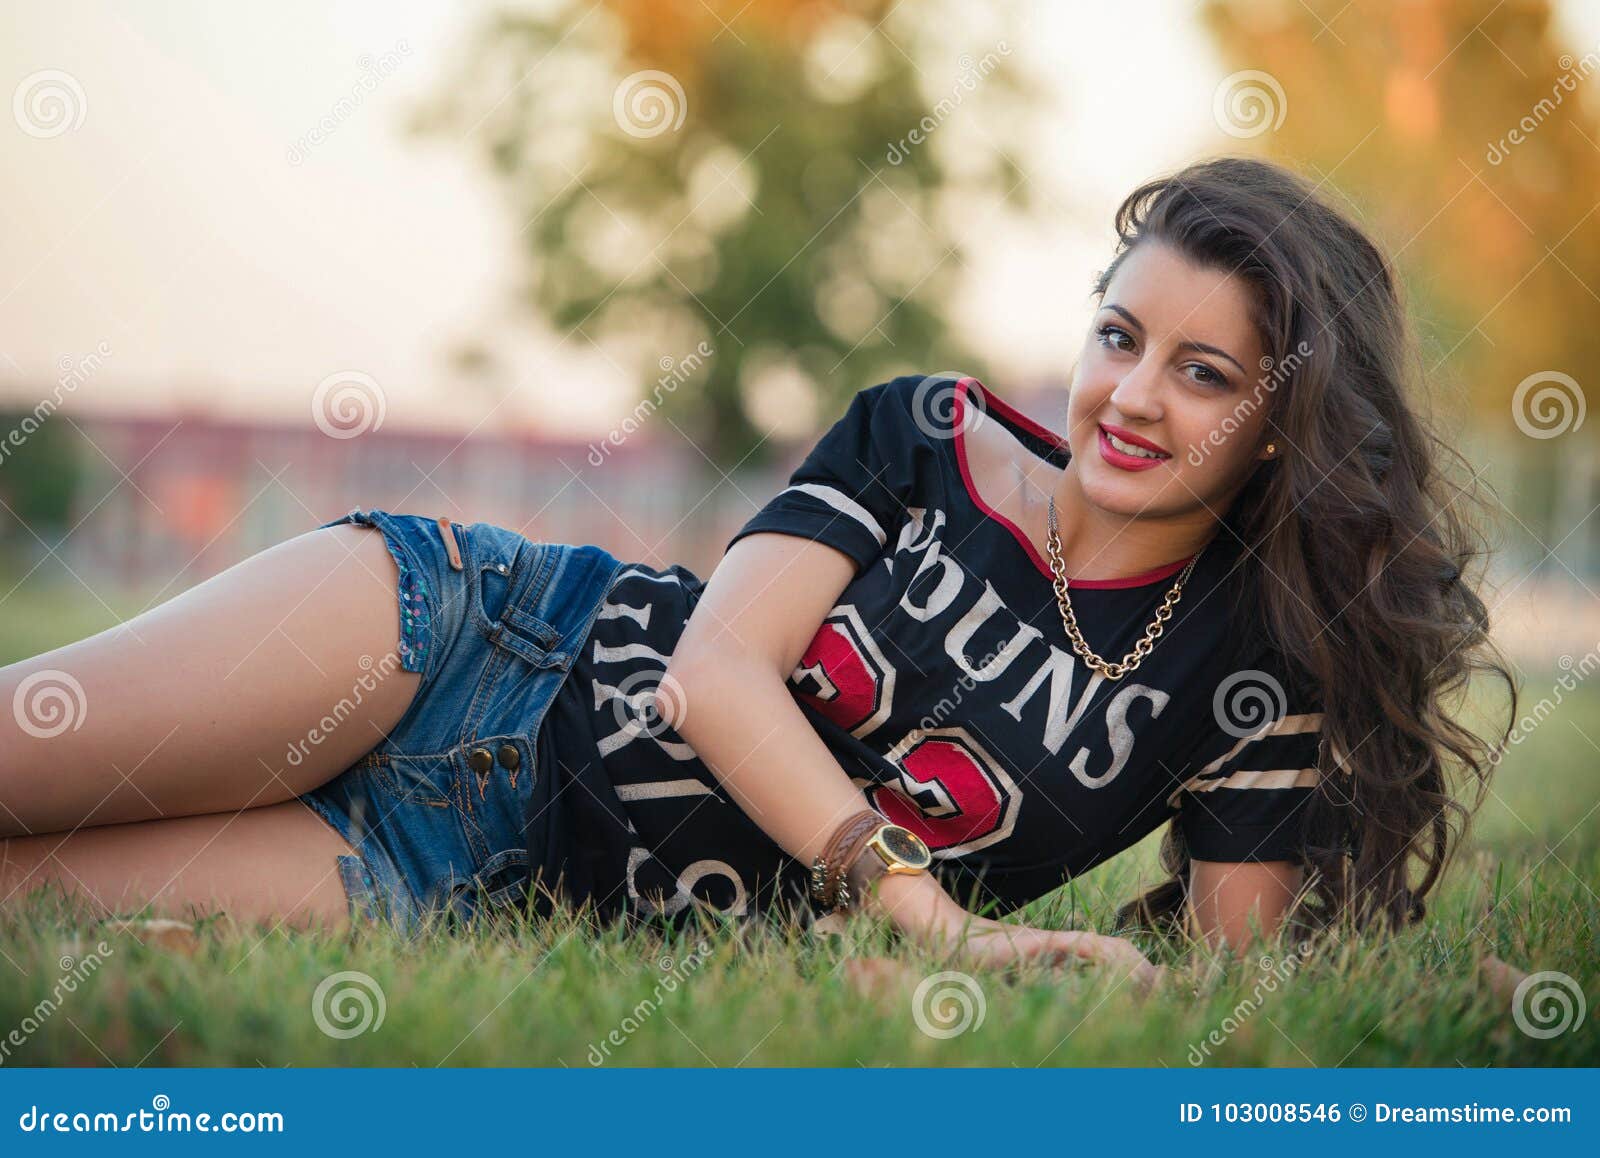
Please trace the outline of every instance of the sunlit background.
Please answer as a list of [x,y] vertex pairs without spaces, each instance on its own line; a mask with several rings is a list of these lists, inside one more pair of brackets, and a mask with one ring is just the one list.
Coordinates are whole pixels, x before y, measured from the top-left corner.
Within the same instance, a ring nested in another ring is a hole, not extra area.
[[[71,616],[78,632],[111,624],[261,549],[359,505],[502,523],[548,541],[597,542],[625,559],[711,569],[732,530],[761,505],[852,392],[902,372],[962,369],[1059,429],[1072,362],[1090,313],[1090,279],[1111,255],[1111,211],[1135,183],[1200,156],[1233,151],[1287,160],[1358,215],[1394,254],[1414,310],[1431,412],[1498,488],[1495,624],[1504,643],[1530,665],[1593,649],[1600,638],[1595,423],[1583,421],[1600,343],[1600,4],[1546,0],[1232,0],[1110,4],[656,0],[512,4],[470,3],[63,3],[10,7],[0,41],[0,210],[0,606],[12,650],[30,645],[36,606]],[[45,616],[37,646],[62,630]]]
[[[1274,994],[1265,954],[1231,974],[1203,963],[1149,1004],[1074,967],[1063,977],[939,972],[897,995],[883,966],[930,962],[905,937],[886,959],[869,947],[730,936],[648,1024],[638,1014],[682,949],[643,935],[593,939],[560,921],[419,945],[214,921],[88,924],[41,901],[0,908],[0,1063],[32,1065],[592,1065],[600,1027],[636,1026],[615,1065],[1187,1065],[1227,1027],[1205,1064],[1551,1066],[1594,1062],[1600,860],[1600,480],[1586,394],[1600,383],[1600,0],[639,0],[217,3],[54,0],[6,5],[0,24],[0,282],[0,667],[127,622],[260,550],[359,507],[501,524],[543,541],[599,544],[623,560],[711,573],[734,531],[772,497],[855,392],[902,373],[961,371],[1058,431],[1119,201],[1140,182],[1209,155],[1259,155],[1289,164],[1361,222],[1392,256],[1415,322],[1420,405],[1495,491],[1486,602],[1523,697],[1502,766],[1422,924],[1392,949],[1343,941]],[[1165,878],[1154,834],[1020,914],[1038,928],[1112,931],[1116,907]],[[974,983],[979,1033],[932,1033],[911,1004],[951,977]],[[382,1033],[331,1031],[317,1003],[351,977],[373,983]],[[52,1018],[68,966],[109,956],[116,956]],[[1466,700],[1500,736],[1502,695],[1491,685]]]

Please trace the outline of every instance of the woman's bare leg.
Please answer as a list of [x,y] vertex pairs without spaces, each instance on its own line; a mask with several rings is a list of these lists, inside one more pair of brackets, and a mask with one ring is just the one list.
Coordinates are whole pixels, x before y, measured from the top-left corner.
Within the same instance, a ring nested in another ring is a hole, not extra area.
[[349,924],[348,906],[334,858],[350,851],[344,840],[300,801],[290,802],[223,815],[208,815],[85,828],[72,832],[0,840],[0,907],[16,904],[38,886],[55,884],[106,914],[145,914],[190,919],[220,911],[246,923],[270,922],[338,928]]
[[0,670],[0,836],[71,831],[79,827],[236,811],[282,802],[324,783],[379,743],[409,707],[421,678],[399,666],[398,571],[378,529],[347,524],[311,531],[270,548],[117,627]]

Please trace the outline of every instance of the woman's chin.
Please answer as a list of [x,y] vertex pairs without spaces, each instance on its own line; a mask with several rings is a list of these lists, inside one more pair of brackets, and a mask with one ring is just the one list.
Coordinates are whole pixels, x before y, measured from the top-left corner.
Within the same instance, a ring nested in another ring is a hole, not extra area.
[[1096,464],[1097,469],[1085,472],[1082,482],[1083,495],[1092,506],[1109,515],[1128,518],[1162,513],[1168,504],[1170,490],[1177,485],[1171,477],[1156,477],[1165,474],[1165,467],[1143,472],[1122,471],[1104,464]]

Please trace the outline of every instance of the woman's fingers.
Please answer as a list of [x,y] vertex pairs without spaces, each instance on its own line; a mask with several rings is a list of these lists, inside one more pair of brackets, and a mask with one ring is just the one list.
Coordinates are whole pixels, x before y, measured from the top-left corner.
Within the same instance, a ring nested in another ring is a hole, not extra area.
[[969,918],[960,945],[961,954],[975,963],[999,966],[1006,966],[1034,960],[1057,964],[1073,961],[1088,961],[1125,970],[1141,997],[1157,988],[1165,978],[1166,969],[1154,966],[1133,943],[1123,938],[1076,930],[1044,930],[978,918]]
[[1155,988],[1164,977],[1164,970],[1158,968],[1133,944],[1125,939],[1080,931],[1068,931],[1048,934],[1054,943],[1047,951],[1057,961],[1073,958],[1115,967],[1126,972],[1140,993],[1145,993]]
[[1102,963],[1148,964],[1147,960],[1137,947],[1124,939],[1082,931],[1064,931],[1050,935],[1060,940],[1062,950],[1067,954]]
[[1081,939],[1071,943],[1080,957],[1111,967],[1124,974],[1131,983],[1135,994],[1142,1000],[1161,986],[1166,977],[1166,968],[1156,966],[1132,943],[1120,938],[1102,936],[1095,934],[1082,934]]
[[1164,987],[1168,979],[1169,973],[1168,967],[1163,965],[1148,965],[1147,970],[1139,971],[1134,978],[1135,991],[1138,997],[1142,999],[1149,996]]

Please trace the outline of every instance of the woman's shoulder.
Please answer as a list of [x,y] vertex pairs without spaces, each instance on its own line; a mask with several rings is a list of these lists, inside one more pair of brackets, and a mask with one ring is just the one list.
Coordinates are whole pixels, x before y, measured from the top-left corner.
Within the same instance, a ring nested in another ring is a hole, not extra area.
[[1275,699],[1280,700],[1287,711],[1300,712],[1319,711],[1323,698],[1319,684],[1307,665],[1277,639],[1262,618],[1258,609],[1252,631],[1247,638],[1236,666],[1239,671],[1248,673],[1272,690]]

